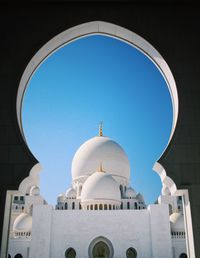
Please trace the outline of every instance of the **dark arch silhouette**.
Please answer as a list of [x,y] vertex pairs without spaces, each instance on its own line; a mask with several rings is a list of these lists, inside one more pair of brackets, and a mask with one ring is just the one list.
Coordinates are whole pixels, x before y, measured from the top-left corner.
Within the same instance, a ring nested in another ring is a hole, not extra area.
[[11,258],[11,256],[12,255],[8,254],[8,258]]
[[181,253],[179,257],[180,258],[187,258],[188,257],[187,254],[183,253]]
[[102,236],[99,236],[92,240],[92,241],[89,246],[88,250],[89,258],[95,258],[99,257],[104,258],[113,258],[114,252],[113,246],[110,240]]
[[72,248],[71,247],[67,249],[65,253],[65,258],[75,258],[76,256],[76,251]]
[[14,258],[23,258],[23,256],[22,255],[18,253],[18,254],[15,255]]
[[95,258],[101,257],[104,258],[109,258],[110,256],[110,252],[109,247],[104,241],[100,241],[96,243],[93,248],[92,253],[92,257]]
[[137,257],[137,253],[135,249],[132,247],[131,247],[127,249],[126,253],[126,257],[129,258],[136,258]]

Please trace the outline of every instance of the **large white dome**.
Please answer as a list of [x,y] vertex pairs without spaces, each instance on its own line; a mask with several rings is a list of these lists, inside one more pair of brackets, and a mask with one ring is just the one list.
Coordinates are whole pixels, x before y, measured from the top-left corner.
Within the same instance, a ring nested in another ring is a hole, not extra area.
[[83,144],[80,147],[77,151],[73,159],[72,164],[72,179],[75,180],[80,178],[87,177],[94,173],[97,169],[101,161],[104,171],[109,171],[115,178],[119,178],[124,179],[128,181],[130,176],[130,166],[129,161],[126,154],[119,144],[107,137],[101,136],[96,136],[87,141]]
[[95,200],[112,201],[116,201],[120,203],[121,201],[121,196],[118,183],[114,179],[111,174],[104,172],[96,172],[90,176],[85,182],[82,189],[81,196],[81,202],[89,202],[93,203]]

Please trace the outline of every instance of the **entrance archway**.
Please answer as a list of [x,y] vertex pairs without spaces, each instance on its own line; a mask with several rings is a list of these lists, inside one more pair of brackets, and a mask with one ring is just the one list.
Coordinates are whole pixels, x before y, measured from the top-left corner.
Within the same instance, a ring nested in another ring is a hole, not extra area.
[[89,258],[113,258],[114,252],[114,250],[111,241],[106,238],[102,236],[100,236],[96,238],[90,243],[88,250]]
[[110,251],[108,246],[105,242],[101,241],[98,242],[98,244],[97,242],[93,248],[92,252],[93,258],[109,258],[110,256]]

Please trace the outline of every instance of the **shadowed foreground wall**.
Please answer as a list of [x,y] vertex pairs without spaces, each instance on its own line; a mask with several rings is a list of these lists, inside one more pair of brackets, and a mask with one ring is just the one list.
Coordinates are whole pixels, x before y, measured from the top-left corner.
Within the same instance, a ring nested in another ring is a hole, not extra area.
[[191,202],[196,257],[200,257],[200,222],[199,218],[200,210],[200,166],[200,82],[199,75],[200,67],[199,60],[200,56],[199,52],[200,40],[199,36],[200,10],[195,4],[189,3],[182,4],[178,3],[174,4],[168,3],[159,4],[153,1],[140,3],[128,1],[122,2],[113,0],[100,2],[80,1],[46,2],[41,3],[37,2],[30,4],[21,3],[17,5],[7,4],[0,4],[0,28],[1,32],[0,49],[0,162],[0,228],[2,228],[5,194],[7,189],[17,189],[22,179],[27,176],[31,167],[37,162],[30,152],[25,144],[18,127],[16,115],[16,95],[21,76],[31,58],[46,42],[59,33],[73,26],[86,22],[98,20],[113,23],[126,28],[145,38],[157,49],[167,62],[174,76],[177,86],[179,97],[179,116],[176,130],[170,145],[161,158],[160,162],[166,170],[168,175],[174,180],[178,188],[188,189]]

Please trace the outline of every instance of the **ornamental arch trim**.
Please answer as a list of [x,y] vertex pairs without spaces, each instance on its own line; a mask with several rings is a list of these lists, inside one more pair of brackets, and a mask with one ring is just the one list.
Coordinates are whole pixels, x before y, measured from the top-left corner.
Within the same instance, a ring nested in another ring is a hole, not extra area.
[[175,80],[170,69],[168,65],[164,59],[161,55],[150,43],[140,36],[133,32],[120,26],[111,23],[100,21],[93,21],[91,22],[85,23],[72,27],[57,35],[45,44],[33,57],[28,64],[21,78],[20,83],[18,88],[16,104],[17,119],[20,130],[23,138],[26,144],[26,141],[23,130],[21,114],[22,112],[22,104],[24,95],[28,84],[35,72],[46,59],[56,51],[66,45],[78,39],[92,35],[103,35],[115,38],[124,42],[128,44],[137,49],[149,58],[156,66],[162,75],[165,80],[169,90],[172,101],[173,113],[173,119],[171,133],[167,144],[160,155],[157,159],[153,168],[156,173],[160,175],[158,167],[158,161],[165,151],[169,144],[173,136],[176,127],[178,116],[179,105],[178,100],[178,95]]
[[169,90],[171,96],[173,109],[173,119],[172,128],[169,140],[167,145],[163,151],[164,152],[170,142],[175,130],[177,122],[179,105],[178,102],[178,95],[175,81],[170,69],[168,65],[164,59],[160,54],[150,43],[140,36],[133,32],[120,26],[106,22],[100,21],[93,21],[91,22],[85,23],[71,28],[59,34],[46,43],[33,57],[28,64],[21,78],[17,94],[16,108],[17,114],[17,118],[18,124],[24,140],[26,143],[25,137],[23,131],[21,115],[22,105],[24,95],[29,82],[35,72],[44,61],[51,55],[56,51],[71,42],[83,37],[86,37],[90,35],[103,35],[113,37],[126,43],[137,49],[147,56],[157,67],[163,76],[165,80]]

